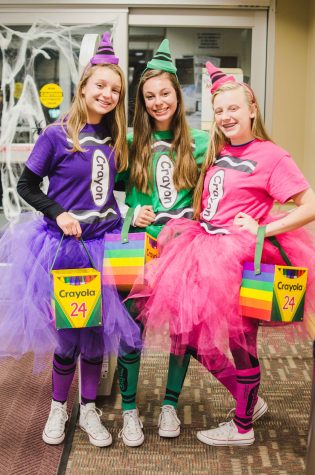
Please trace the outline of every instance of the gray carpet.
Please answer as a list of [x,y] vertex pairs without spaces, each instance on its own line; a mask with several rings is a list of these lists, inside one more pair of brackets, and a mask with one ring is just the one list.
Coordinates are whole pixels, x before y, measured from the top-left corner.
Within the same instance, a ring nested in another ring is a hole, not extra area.
[[[17,361],[10,359],[0,361],[0,475],[56,475],[64,446],[49,446],[42,441],[41,436],[50,408],[51,396],[51,373],[49,361],[47,370],[39,375],[32,374],[32,356],[28,355]],[[76,390],[77,385],[76,380],[71,390],[68,407],[70,413]]]
[[139,384],[138,405],[144,425],[145,441],[140,448],[126,448],[118,437],[121,426],[120,397],[117,386],[112,396],[98,402],[103,412],[102,419],[113,435],[114,442],[110,448],[100,449],[91,446],[85,434],[77,427],[66,471],[67,475],[154,474],[177,475],[181,474],[250,475],[284,475],[288,474],[299,475],[305,473],[305,461],[309,413],[312,369],[313,365],[311,342],[300,336],[299,327],[288,326],[283,328],[262,328],[260,334],[260,354],[262,370],[262,382],[260,394],[268,401],[269,412],[255,424],[256,443],[248,448],[230,447],[215,448],[204,445],[197,440],[195,435],[197,430],[216,426],[225,419],[228,412],[233,406],[233,400],[220,385],[201,368],[199,364],[192,360],[181,397],[178,413],[182,423],[181,435],[177,439],[165,440],[158,437],[157,430],[157,422],[165,387],[167,356],[149,353],[143,356]]

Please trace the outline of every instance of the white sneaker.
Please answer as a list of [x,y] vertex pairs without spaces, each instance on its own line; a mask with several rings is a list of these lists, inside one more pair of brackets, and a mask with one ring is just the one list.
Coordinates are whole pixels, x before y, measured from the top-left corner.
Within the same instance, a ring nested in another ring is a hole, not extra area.
[[197,438],[202,442],[209,445],[216,446],[243,446],[252,445],[255,440],[254,433],[253,429],[245,433],[239,433],[237,428],[233,420],[219,424],[219,428],[202,431],[197,432]]
[[102,411],[100,409],[96,408],[95,403],[87,403],[86,405],[80,404],[80,415],[79,424],[81,429],[85,431],[88,435],[90,443],[98,447],[103,447],[111,445],[112,441],[112,436],[107,430],[101,422],[100,417],[102,415]]
[[180,432],[180,425],[181,423],[177,415],[175,408],[171,405],[163,405],[161,411],[159,418],[158,424],[159,430],[159,435],[162,437],[175,437],[179,436]]
[[252,419],[252,423],[256,421],[264,415],[268,410],[268,406],[265,400],[262,398],[258,396],[258,398],[254,408]]
[[67,402],[63,403],[52,400],[50,412],[45,426],[42,434],[42,438],[44,442],[51,445],[55,445],[59,444],[64,441],[65,435],[65,424],[68,419],[67,410]]
[[119,433],[118,437],[122,439],[125,445],[132,447],[136,447],[141,445],[144,441],[143,426],[142,422],[139,417],[137,408],[136,409],[128,410],[123,411],[123,427]]
[[[268,410],[268,406],[265,400],[262,398],[258,396],[258,398],[254,408],[252,419],[252,423],[256,421],[264,415]],[[234,408],[229,411],[227,418],[233,417],[235,413],[235,408]]]

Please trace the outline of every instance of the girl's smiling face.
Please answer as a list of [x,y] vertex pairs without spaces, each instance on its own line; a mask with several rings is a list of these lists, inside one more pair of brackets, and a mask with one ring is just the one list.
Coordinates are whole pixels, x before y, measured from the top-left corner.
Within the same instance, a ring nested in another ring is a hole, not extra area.
[[112,111],[117,105],[119,100],[121,88],[121,80],[118,74],[114,71],[104,66],[97,68],[87,81],[85,86],[82,89],[82,94],[86,103],[88,118],[88,123],[95,124],[99,123],[104,115]]
[[254,139],[251,128],[252,120],[255,116],[256,109],[254,104],[249,105],[243,89],[241,86],[239,89],[221,91],[214,99],[213,105],[215,121],[218,128],[233,145],[240,145],[248,142]]
[[156,130],[169,130],[172,119],[176,111],[178,102],[177,99],[176,92],[170,80],[166,75],[162,74],[161,76],[149,78],[143,85],[143,95],[147,112],[154,120]]

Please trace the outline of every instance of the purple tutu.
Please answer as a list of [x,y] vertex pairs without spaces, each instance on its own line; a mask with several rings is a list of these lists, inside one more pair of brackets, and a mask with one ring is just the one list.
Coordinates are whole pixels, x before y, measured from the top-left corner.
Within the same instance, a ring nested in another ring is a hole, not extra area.
[[[236,227],[231,227],[231,234],[209,234],[201,227],[199,222],[182,219],[170,221],[161,233],[158,242],[161,256],[146,266],[146,284],[142,288],[135,285],[129,297],[135,299],[134,303],[147,333],[149,343],[154,344],[158,341],[176,354],[183,354],[189,348],[193,348],[200,356],[218,354],[223,354],[230,357],[231,342],[256,356],[256,340],[249,337],[258,321],[250,318],[242,318],[239,312],[239,295],[244,261],[253,261],[256,237]],[[305,322],[314,321],[315,307],[315,247],[312,236],[304,228],[277,236],[293,266],[308,267],[309,271],[305,308]],[[277,248],[266,239],[263,253],[262,262],[283,265],[284,263]],[[216,369],[215,361],[212,369]]]
[[[10,224],[1,238],[0,243],[0,257],[2,276],[0,283],[1,292],[0,309],[0,356],[12,356],[17,358],[28,352],[33,352],[35,356],[35,368],[39,366],[45,355],[54,351],[59,343],[58,332],[73,334],[70,340],[85,341],[84,335],[89,332],[89,345],[93,345],[93,341],[99,341],[99,332],[103,332],[104,354],[118,354],[120,346],[125,346],[136,349],[141,348],[142,342],[139,327],[132,319],[119,298],[116,288],[103,282],[102,289],[102,297],[103,327],[76,329],[56,330],[51,303],[51,281],[50,270],[62,233],[47,228],[46,220],[31,213],[27,213],[21,217],[18,223]],[[77,268],[92,267],[81,242],[71,237],[65,237],[60,249],[53,269]],[[98,270],[102,271],[103,251],[103,239],[98,239],[84,241],[86,246]],[[82,335],[78,339],[78,332]]]

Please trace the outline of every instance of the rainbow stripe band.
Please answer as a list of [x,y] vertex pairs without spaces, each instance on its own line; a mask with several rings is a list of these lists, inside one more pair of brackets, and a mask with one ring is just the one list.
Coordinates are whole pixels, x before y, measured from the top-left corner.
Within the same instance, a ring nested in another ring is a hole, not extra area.
[[121,234],[107,234],[105,238],[103,266],[103,277],[102,281],[104,285],[116,285],[119,290],[125,291],[130,290],[136,279],[138,278],[137,283],[143,283],[144,264],[152,258],[156,257],[157,253],[157,240],[148,234],[142,232],[140,233],[128,233],[128,243],[121,243]]
[[[138,241],[143,241],[145,238],[146,233],[132,233],[128,234],[129,243],[124,243],[123,246],[129,246],[131,242]],[[105,249],[110,247],[112,246],[108,243],[115,242],[119,242],[121,245],[121,235],[119,234],[106,234],[105,245]]]
[[296,268],[288,266],[281,266],[270,264],[261,264],[261,273],[256,276],[253,262],[245,262],[243,269],[242,282],[240,292],[240,312],[242,316],[247,317],[255,318],[268,321],[272,320],[289,322],[294,321],[299,321],[303,320],[304,303],[307,275],[307,268]]
[[145,238],[144,236],[142,239],[131,240],[127,243],[122,244],[120,241],[106,241],[105,244],[105,250],[115,250],[124,251],[125,249],[130,250],[143,250],[143,245]]

